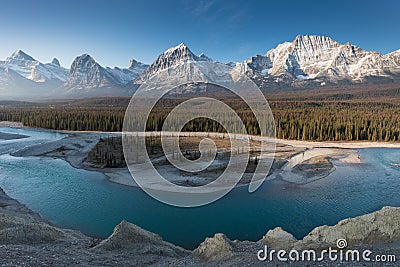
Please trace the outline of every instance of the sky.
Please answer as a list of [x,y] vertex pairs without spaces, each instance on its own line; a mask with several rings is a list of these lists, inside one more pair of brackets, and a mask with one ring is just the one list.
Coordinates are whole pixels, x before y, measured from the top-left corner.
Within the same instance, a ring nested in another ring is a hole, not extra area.
[[50,62],[56,56],[64,67],[69,67],[76,56],[88,53],[103,66],[127,67],[131,58],[146,63],[152,63],[164,50],[183,42],[196,54],[204,53],[219,62],[243,61],[257,54],[264,54],[280,43],[293,40],[297,35],[313,34],[329,36],[342,43],[349,42],[367,50],[372,50],[385,53],[400,49],[400,21],[399,17],[400,1],[396,0],[378,1],[360,0],[310,1],[234,1],[212,0],[208,1],[156,0],[134,1],[111,0],[107,1],[97,0],[2,0],[0,4],[0,61],[4,59],[17,49],[21,49],[39,61]]

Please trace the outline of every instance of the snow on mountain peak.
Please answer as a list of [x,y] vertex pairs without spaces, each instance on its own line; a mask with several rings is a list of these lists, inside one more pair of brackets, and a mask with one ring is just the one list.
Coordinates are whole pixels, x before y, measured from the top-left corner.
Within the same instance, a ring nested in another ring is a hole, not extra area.
[[252,76],[264,77],[261,79],[271,79],[268,81],[281,81],[282,78],[288,83],[313,79],[321,79],[333,82],[340,80],[357,81],[361,81],[367,77],[373,76],[388,77],[388,73],[399,73],[399,60],[396,53],[385,55],[375,52],[369,52],[349,43],[342,44],[327,36],[309,35],[297,35],[292,42],[285,42],[270,50],[263,56],[255,56],[239,65],[240,69]]
[[182,43],[179,44],[179,45],[171,47],[164,51],[163,53],[166,54],[172,53],[177,50],[188,50],[188,48],[186,44],[182,42]]
[[18,74],[24,78],[32,81],[38,83],[43,83],[48,81],[52,81],[55,85],[60,84],[65,81],[67,77],[68,71],[59,65],[48,64],[44,64],[36,60],[32,57],[21,50],[16,50],[11,56],[7,57],[6,61],[3,62],[3,66],[14,71]]
[[88,54],[85,53],[80,56],[76,57],[77,58],[73,61],[76,61],[76,64],[84,64],[88,62],[92,64],[96,63],[94,59]]
[[99,86],[102,82],[105,75],[105,69],[99,65],[91,56],[87,54],[83,54],[83,55],[76,57],[72,63],[67,81],[66,80],[65,86],[69,88],[73,88],[77,87],[77,88],[81,89],[85,87],[90,87],[91,85],[95,86]]
[[301,44],[305,44],[308,43],[314,45],[334,46],[336,46],[340,44],[331,38],[326,36],[312,35],[297,35],[293,41],[293,43],[297,45]]
[[51,62],[53,64],[57,66],[61,66],[59,60],[57,58],[53,58]]
[[364,50],[357,46],[347,43],[342,44],[327,36],[309,35],[298,35],[293,40],[281,43],[263,55],[256,55],[245,61],[239,63],[233,62],[227,63],[226,67],[215,70],[216,62],[204,54],[197,56],[183,43],[165,50],[150,66],[132,59],[128,68],[116,68],[103,67],[88,54],[84,54],[75,58],[69,70],[60,66],[60,62],[55,58],[49,63],[43,64],[21,50],[17,50],[4,61],[0,61],[0,69],[5,73],[4,80],[10,84],[19,84],[20,91],[37,93],[36,89],[40,88],[41,92],[58,88],[58,92],[72,96],[87,96],[124,95],[132,93],[131,89],[150,78],[158,72],[168,78],[169,71],[163,71],[170,68],[180,72],[184,76],[205,79],[215,71],[228,77],[232,67],[247,74],[263,87],[274,86],[283,86],[296,87],[343,82],[365,82],[370,78],[374,81],[385,81],[400,82],[400,50],[385,54]]
[[96,90],[104,89],[108,90],[106,94],[114,94],[109,89],[117,90],[121,94],[122,87],[136,79],[148,66],[135,60],[131,60],[130,65],[127,69],[103,67],[98,63],[88,54],[84,54],[74,59],[71,66],[70,73],[64,87],[68,90],[67,93],[75,94],[79,94],[79,92],[84,92],[96,94]]
[[214,60],[203,53],[201,53],[198,57],[199,60],[202,61],[214,62]]
[[36,60],[21,50],[19,49],[12,53],[12,55],[5,60],[10,61],[14,59],[21,60],[25,60],[34,61]]
[[176,60],[195,59],[196,57],[184,43],[180,43],[180,44],[174,47],[172,47],[163,52],[163,54],[159,56],[159,57],[156,61],[165,59],[169,59],[174,61]]
[[145,72],[143,72],[139,78],[140,81],[143,81],[147,79],[147,77],[151,76],[155,73],[159,71],[167,69],[173,66],[178,64],[183,61],[187,60],[191,60],[195,61],[199,58],[193,54],[190,50],[183,42],[178,45],[170,48],[166,50],[161,54],[158,57],[147,69]]
[[131,59],[130,62],[128,69],[132,70],[141,69],[143,72],[148,66],[148,65],[141,62],[136,61],[135,59]]
[[134,59],[132,59],[131,58],[130,63],[128,68],[135,68],[137,66],[139,62]]

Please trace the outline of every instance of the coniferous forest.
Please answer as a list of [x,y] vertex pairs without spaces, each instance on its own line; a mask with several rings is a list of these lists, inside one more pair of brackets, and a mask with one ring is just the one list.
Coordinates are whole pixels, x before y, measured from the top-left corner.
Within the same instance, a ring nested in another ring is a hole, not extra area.
[[[319,89],[305,90],[300,92],[274,93],[266,96],[274,116],[277,138],[302,140],[331,141],[348,141],[357,140],[380,141],[400,141],[400,85],[382,88],[376,86],[349,88],[334,88],[323,90]],[[54,103],[25,103],[21,105],[16,102],[6,102],[0,103],[0,121],[22,122],[25,126],[45,128],[59,130],[84,131],[99,131],[112,132],[121,131],[126,107],[130,98],[103,98],[77,101]],[[162,124],[169,111],[179,103],[183,102],[186,98],[170,98],[159,102],[152,112],[147,122],[146,129],[150,131],[161,130]],[[259,130],[257,121],[246,105],[228,97],[223,101],[234,108],[246,126],[247,131],[251,134],[258,134]],[[225,131],[219,123],[205,118],[199,118],[186,124],[184,131],[207,131],[220,132]]]

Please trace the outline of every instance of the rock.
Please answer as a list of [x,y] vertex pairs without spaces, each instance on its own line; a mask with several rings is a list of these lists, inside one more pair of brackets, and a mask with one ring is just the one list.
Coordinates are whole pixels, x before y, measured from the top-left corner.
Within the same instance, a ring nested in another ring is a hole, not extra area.
[[297,240],[293,235],[285,231],[280,227],[276,227],[276,228],[267,232],[260,241],[261,241],[271,247],[278,249],[284,249],[289,248],[294,245],[294,244]]
[[163,239],[158,235],[145,230],[133,224],[127,222],[124,220],[115,227],[112,235],[105,240],[100,243],[96,248],[116,249],[125,248],[132,248],[140,246],[143,244],[151,244],[160,242]]
[[17,225],[15,224],[24,223],[24,220],[21,218],[14,216],[11,215],[6,213],[1,212],[0,215],[0,230],[1,230]]
[[28,223],[26,224],[18,225],[0,230],[0,244],[34,244],[46,242],[52,242],[66,237],[65,234],[61,230],[49,225],[41,223]]
[[116,226],[111,236],[101,242],[92,249],[99,250],[128,250],[140,254],[146,253],[147,254],[156,254],[162,256],[168,256],[172,257],[189,255],[189,252],[184,249],[162,240],[161,236],[145,230],[136,225],[130,223],[123,220],[120,224]]
[[349,245],[356,244],[388,243],[393,242],[400,241],[400,208],[394,207],[385,207],[380,210],[372,213],[361,216],[340,221],[337,225],[331,226],[324,226],[318,227],[311,231],[303,240],[306,242],[324,243],[336,246],[337,239],[345,239]]
[[205,241],[200,244],[198,248],[194,251],[193,255],[199,257],[205,261],[219,261],[223,259],[229,258],[233,256],[233,242],[227,238],[224,234],[220,233],[216,233],[213,238],[206,238]]

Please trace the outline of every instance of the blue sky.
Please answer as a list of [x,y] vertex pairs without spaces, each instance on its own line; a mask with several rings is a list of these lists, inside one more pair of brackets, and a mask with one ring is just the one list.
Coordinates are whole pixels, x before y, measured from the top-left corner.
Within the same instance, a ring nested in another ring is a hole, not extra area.
[[386,53],[400,48],[400,21],[399,17],[400,1],[395,0],[381,1],[358,0],[334,1],[226,1],[219,0],[203,1],[164,1],[148,0],[142,1],[60,0],[56,1],[50,0],[5,0],[0,2],[0,60],[4,59],[17,49],[21,49],[41,61],[48,62],[54,57],[59,58],[63,66],[69,67],[75,56],[89,52],[101,65],[127,67],[130,57],[149,64],[165,49],[184,41],[195,54],[204,53],[216,60],[223,62],[244,60],[255,54],[262,54],[284,41],[291,41],[297,34],[316,34],[329,36],[340,42],[349,42],[365,49]]

